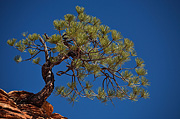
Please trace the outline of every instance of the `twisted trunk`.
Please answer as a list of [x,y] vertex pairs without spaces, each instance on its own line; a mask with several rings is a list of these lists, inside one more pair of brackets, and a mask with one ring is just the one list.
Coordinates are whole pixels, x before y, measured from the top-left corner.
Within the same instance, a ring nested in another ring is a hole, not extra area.
[[36,106],[41,107],[46,99],[50,96],[53,91],[54,87],[54,75],[50,67],[51,64],[50,61],[47,61],[42,67],[42,76],[46,84],[43,89],[39,92],[35,94],[30,95],[21,100],[13,100],[18,104],[32,104]]
[[42,38],[43,37],[39,37],[39,39],[42,44],[44,48],[46,62],[47,63],[43,64],[42,69],[42,76],[46,84],[42,90],[36,94],[29,98],[28,103],[30,103],[37,106],[41,107],[46,99],[50,96],[54,88],[54,75],[52,71],[51,65],[52,65],[49,59],[48,49],[47,48],[46,44]]
[[58,65],[64,60],[68,58],[65,56],[63,56],[59,54],[56,58],[57,58],[57,62],[55,62],[51,63],[49,59],[49,56],[46,44],[42,38],[40,37],[39,39],[42,44],[43,44],[45,55],[46,62],[47,63],[43,64],[42,69],[42,76],[46,84],[43,89],[39,92],[35,94],[33,94],[21,100],[17,100],[15,101],[18,105],[18,103],[22,104],[23,103],[28,104],[32,104],[36,106],[41,107],[46,99],[50,96],[53,91],[54,87],[54,75],[52,71],[52,68],[56,65]]
[[39,107],[41,107],[46,99],[50,96],[53,91],[54,87],[54,80],[55,82],[54,77],[54,75],[51,69],[50,68],[50,63],[48,60],[42,67],[42,76],[46,84],[42,90],[36,94],[31,97],[29,101],[29,103],[33,104]]

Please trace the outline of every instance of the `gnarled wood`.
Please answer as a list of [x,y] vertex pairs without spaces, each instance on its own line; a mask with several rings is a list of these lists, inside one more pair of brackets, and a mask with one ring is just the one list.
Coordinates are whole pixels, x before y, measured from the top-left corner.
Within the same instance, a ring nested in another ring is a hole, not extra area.
[[16,101],[16,103],[20,104],[18,103],[32,104],[36,106],[41,107],[46,99],[50,96],[53,91],[54,87],[54,75],[51,69],[50,70],[50,65],[51,65],[50,61],[47,61],[42,67],[42,76],[46,84],[43,89],[39,92],[35,94],[31,95],[30,96],[26,98],[21,100],[22,101]]
[[42,76],[46,84],[44,88],[39,92],[32,97],[31,97],[29,101],[30,101],[30,103],[40,107],[41,106],[42,106],[45,100],[50,96],[53,91],[54,87],[54,80],[55,82],[54,77],[54,75],[52,71],[49,67],[50,67],[50,61],[47,61],[42,67]]
[[58,55],[57,58],[58,59],[57,62],[50,62],[49,57],[49,56],[46,44],[42,38],[40,37],[39,39],[42,44],[43,44],[44,48],[46,62],[47,63],[43,64],[42,69],[42,76],[46,84],[42,90],[36,94],[29,95],[29,96],[23,99],[19,100],[13,100],[18,104],[24,104],[22,103],[28,104],[32,104],[36,106],[41,107],[46,99],[50,96],[53,91],[54,87],[54,75],[52,71],[52,69],[55,65],[59,65],[63,60],[67,59],[67,56],[64,56]]

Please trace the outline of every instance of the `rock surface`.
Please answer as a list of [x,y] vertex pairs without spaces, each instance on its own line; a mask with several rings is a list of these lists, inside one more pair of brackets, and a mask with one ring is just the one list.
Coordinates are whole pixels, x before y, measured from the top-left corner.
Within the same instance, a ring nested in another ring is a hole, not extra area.
[[4,90],[0,89],[0,118],[17,119],[68,119],[57,113],[52,113],[53,111],[53,106],[49,103],[46,100],[44,103],[41,107],[38,107],[31,104],[24,104],[20,102],[21,100],[26,98],[34,94],[24,91],[12,91],[8,93],[7,94]]

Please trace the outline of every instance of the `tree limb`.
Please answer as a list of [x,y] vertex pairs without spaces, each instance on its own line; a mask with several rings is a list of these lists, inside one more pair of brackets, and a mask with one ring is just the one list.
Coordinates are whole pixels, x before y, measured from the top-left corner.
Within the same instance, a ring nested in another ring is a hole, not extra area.
[[41,36],[40,35],[39,39],[42,44],[43,44],[45,55],[46,63],[49,59],[49,55],[48,50],[46,44]]

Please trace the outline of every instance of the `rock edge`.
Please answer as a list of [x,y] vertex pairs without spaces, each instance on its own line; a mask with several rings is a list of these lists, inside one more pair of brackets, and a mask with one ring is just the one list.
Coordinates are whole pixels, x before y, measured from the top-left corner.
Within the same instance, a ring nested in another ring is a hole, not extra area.
[[33,95],[34,94],[29,92],[23,91],[12,91],[8,93],[1,89],[0,90],[0,118],[17,119],[68,119],[57,113],[52,113],[53,111],[53,106],[49,103],[46,100],[41,107],[38,107],[31,104],[22,104],[17,102],[20,101],[20,100],[29,96]]

